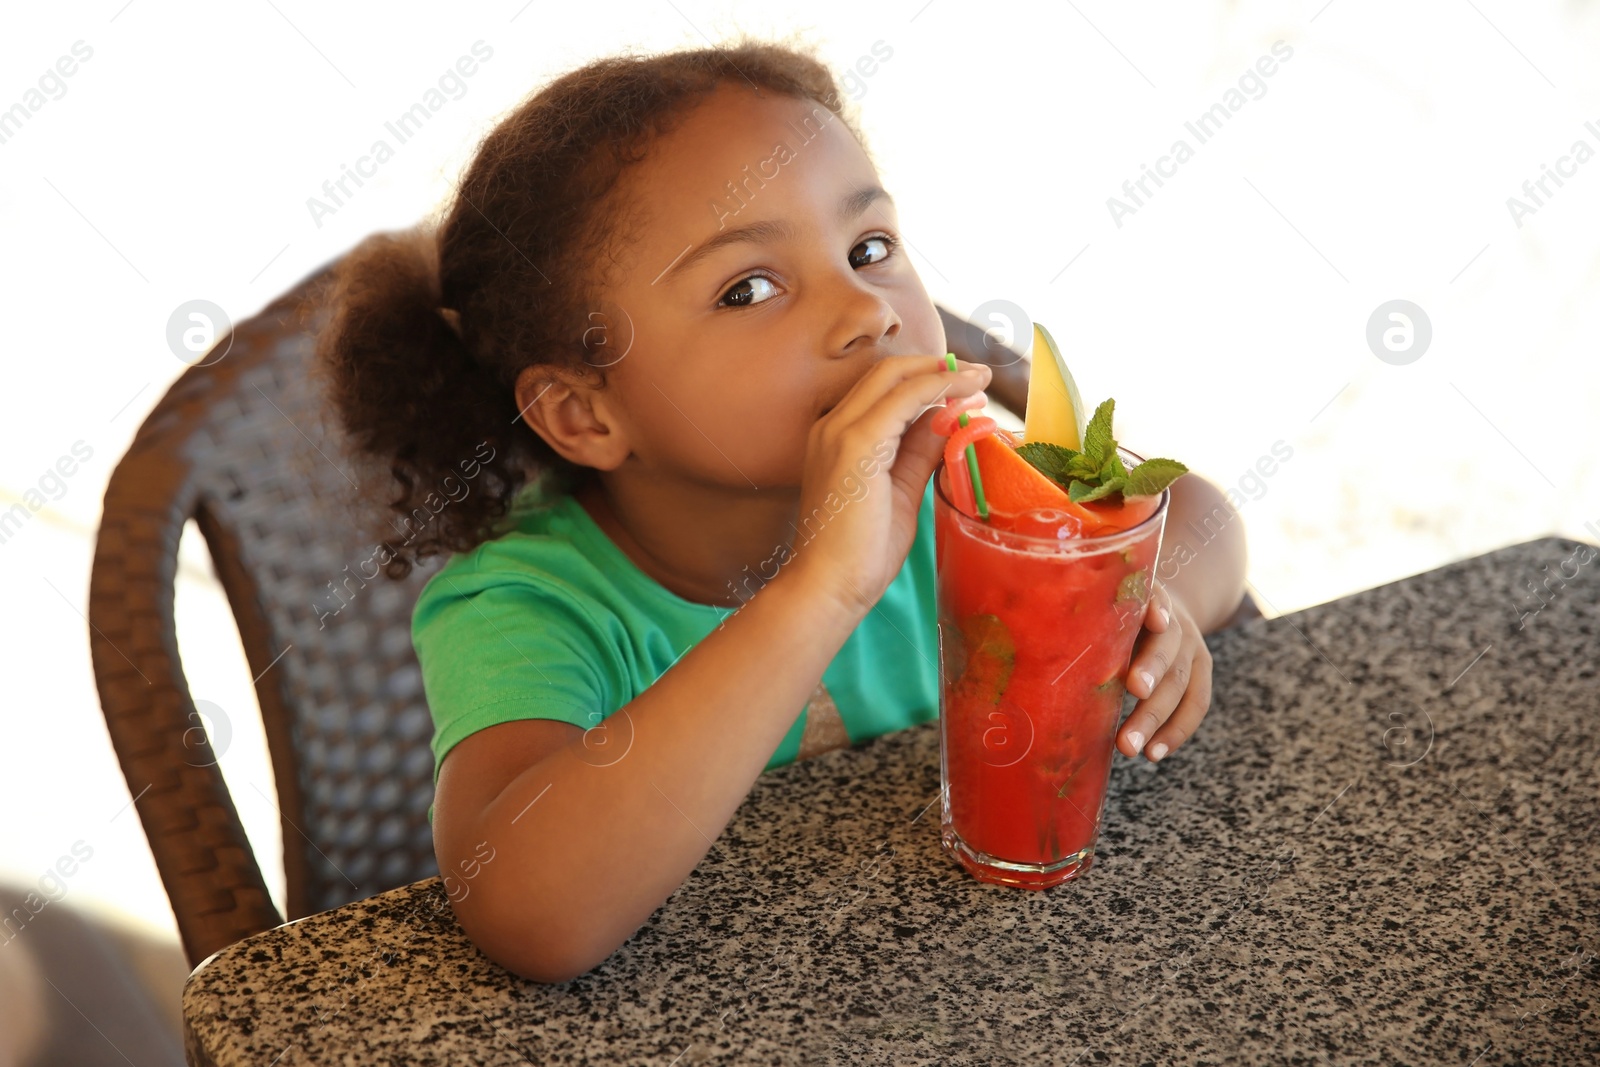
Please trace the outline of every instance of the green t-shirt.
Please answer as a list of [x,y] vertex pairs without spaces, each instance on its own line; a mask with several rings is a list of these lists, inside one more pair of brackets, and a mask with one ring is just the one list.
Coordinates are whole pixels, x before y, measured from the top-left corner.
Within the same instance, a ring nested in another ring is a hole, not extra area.
[[[464,738],[488,726],[521,719],[550,718],[590,729],[636,697],[735,609],[687,602],[641,571],[598,526],[574,497],[562,493],[545,501],[535,481],[513,501],[513,528],[468,553],[455,555],[424,585],[413,611],[412,636],[433,721],[434,780],[445,755]],[[930,479],[919,513],[918,530],[904,565],[877,604],[850,635],[822,676],[852,743],[938,718],[933,489]],[[766,766],[769,770],[795,761],[807,718],[803,709]]]

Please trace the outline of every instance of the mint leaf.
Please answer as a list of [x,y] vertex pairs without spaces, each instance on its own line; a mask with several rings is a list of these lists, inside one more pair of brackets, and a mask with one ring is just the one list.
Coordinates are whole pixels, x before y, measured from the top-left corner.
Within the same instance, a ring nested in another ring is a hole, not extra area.
[[1100,465],[1093,462],[1080,453],[1068,465],[1067,473],[1070,477],[1093,483],[1098,482],[1100,477]]
[[1098,406],[1083,433],[1083,452],[1098,469],[1108,455],[1115,455],[1115,443],[1112,433],[1112,424],[1114,403],[1114,399],[1107,399]]
[[1141,496],[1158,494],[1189,470],[1185,465],[1175,460],[1162,458],[1153,458],[1143,462],[1128,472],[1123,490],[1125,496]]
[[1069,470],[1071,462],[1080,457],[1080,453],[1064,446],[1046,442],[1026,442],[1015,450],[1036,469],[1049,478],[1064,486],[1069,480]]
[[1015,668],[1015,644],[1010,632],[1002,620],[992,614],[978,614],[963,619],[960,628],[965,639],[968,659],[962,675],[962,680],[969,683],[991,703],[998,704]]
[[1149,592],[1147,580],[1148,571],[1141,569],[1125,576],[1119,584],[1115,598],[1116,602],[1132,599],[1142,600],[1148,596]]
[[1114,483],[1110,483],[1092,486],[1081,480],[1073,480],[1068,488],[1069,499],[1076,503],[1095,500],[1109,495],[1120,490],[1122,483],[1120,479]]
[[1047,442],[1026,442],[1015,450],[1039,472],[1067,491],[1070,500],[1076,503],[1101,499],[1119,492],[1125,497],[1157,495],[1189,470],[1185,465],[1175,460],[1160,458],[1144,461],[1130,471],[1120,457],[1112,431],[1114,400],[1109,398],[1098,406],[1083,431],[1083,451]]

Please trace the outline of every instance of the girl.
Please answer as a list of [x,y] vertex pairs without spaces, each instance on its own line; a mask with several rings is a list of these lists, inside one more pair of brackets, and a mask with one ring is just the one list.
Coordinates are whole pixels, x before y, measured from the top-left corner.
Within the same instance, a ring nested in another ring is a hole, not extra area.
[[[406,543],[386,545],[394,578],[430,554],[453,553],[417,599],[412,632],[435,725],[434,843],[441,871],[462,872],[450,894],[462,928],[491,959],[534,981],[565,982],[608,958],[693,871],[764,769],[938,717],[931,479],[944,441],[928,425],[939,405],[980,406],[991,369],[972,360],[947,373],[941,318],[905,254],[894,207],[825,67],[809,56],[768,42],[600,61],[561,77],[525,102],[484,139],[438,232],[371,237],[341,264],[319,353],[352,445],[391,471]],[[1128,685],[1142,701],[1118,735],[1120,751],[1157,761],[1191,735],[1209,706],[1211,659],[1200,634],[1219,626],[1242,597],[1243,535],[1226,520],[1219,534],[1152,597]],[[1170,523],[1228,506],[1212,485],[1190,475],[1175,485]]]

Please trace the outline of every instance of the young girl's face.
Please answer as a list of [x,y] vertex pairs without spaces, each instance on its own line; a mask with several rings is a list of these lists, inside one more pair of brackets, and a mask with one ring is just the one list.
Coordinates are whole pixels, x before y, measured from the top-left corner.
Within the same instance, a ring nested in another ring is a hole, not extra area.
[[605,293],[604,323],[612,331],[597,363],[611,361],[606,388],[637,463],[654,472],[747,492],[799,487],[809,428],[877,362],[889,355],[943,355],[946,343],[939,316],[901,244],[896,210],[863,149],[837,116],[813,101],[755,92],[742,84],[725,84],[654,144],[629,173],[622,193],[630,208],[632,242],[622,250]]

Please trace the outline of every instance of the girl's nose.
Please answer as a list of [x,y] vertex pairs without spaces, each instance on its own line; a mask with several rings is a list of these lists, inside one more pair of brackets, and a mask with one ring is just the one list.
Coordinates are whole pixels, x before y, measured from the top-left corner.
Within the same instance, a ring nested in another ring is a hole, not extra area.
[[902,327],[901,319],[886,293],[857,276],[845,281],[832,301],[834,310],[833,335],[828,340],[827,351],[839,356],[854,355],[862,350],[886,345],[896,337]]

